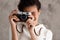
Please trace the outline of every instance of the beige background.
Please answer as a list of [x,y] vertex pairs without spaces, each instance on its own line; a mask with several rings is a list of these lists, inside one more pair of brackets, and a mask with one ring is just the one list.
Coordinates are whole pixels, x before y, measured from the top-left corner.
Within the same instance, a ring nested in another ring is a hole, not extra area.
[[[45,24],[47,28],[51,29],[54,35],[53,38],[53,40],[60,40],[60,0],[40,0],[42,4],[42,10],[39,20],[39,22]],[[8,19],[8,17],[10,13],[13,9],[17,8],[18,0],[0,0],[0,40],[9,40],[10,35],[11,37],[10,33],[9,28],[10,30],[10,25]]]

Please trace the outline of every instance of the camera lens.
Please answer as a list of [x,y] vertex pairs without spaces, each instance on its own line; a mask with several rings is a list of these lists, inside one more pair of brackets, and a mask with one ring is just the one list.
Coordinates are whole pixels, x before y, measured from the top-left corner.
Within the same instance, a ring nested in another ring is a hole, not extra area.
[[25,14],[21,15],[21,17],[22,21],[26,21],[27,20],[27,16]]

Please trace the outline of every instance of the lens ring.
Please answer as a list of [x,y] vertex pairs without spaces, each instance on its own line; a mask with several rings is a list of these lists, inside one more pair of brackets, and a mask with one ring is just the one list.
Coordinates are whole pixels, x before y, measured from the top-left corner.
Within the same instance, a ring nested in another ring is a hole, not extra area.
[[27,15],[23,14],[22,16],[21,14],[21,18],[22,20],[26,20],[27,19]]

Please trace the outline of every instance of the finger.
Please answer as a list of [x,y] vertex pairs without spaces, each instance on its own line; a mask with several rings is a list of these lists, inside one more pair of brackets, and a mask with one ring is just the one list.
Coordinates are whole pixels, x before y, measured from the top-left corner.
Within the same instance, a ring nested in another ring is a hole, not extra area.
[[16,8],[15,10],[14,10],[10,13],[16,14],[17,12]]
[[15,16],[13,17],[17,19],[14,19],[18,22],[21,20]]
[[27,22],[27,27],[28,29],[32,29],[34,25],[32,24],[34,23],[31,23]]
[[10,16],[13,16],[13,14],[17,14],[18,9],[17,11],[16,9],[14,10],[10,13]]
[[34,18],[31,14],[30,16],[27,16],[32,20],[34,20]]
[[32,19],[29,19],[25,22],[28,24],[30,24],[31,20]]
[[26,23],[29,25],[33,25],[34,24],[32,20],[30,19],[28,19]]
[[10,19],[11,20],[12,19],[16,22],[17,22],[21,21],[15,16],[11,16]]
[[13,23],[16,23],[16,21],[13,21],[17,18],[11,18],[11,20],[9,20]]
[[32,22],[34,21],[29,18],[27,21],[28,22]]

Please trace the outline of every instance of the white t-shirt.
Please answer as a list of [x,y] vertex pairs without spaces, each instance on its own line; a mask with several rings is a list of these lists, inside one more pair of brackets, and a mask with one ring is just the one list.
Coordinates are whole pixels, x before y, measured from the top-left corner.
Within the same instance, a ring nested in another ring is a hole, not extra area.
[[[34,27],[36,35],[39,34],[40,31],[40,35],[37,36],[37,40],[52,40],[52,33],[49,29],[45,29],[47,28],[42,24],[37,25],[35,28]],[[31,40],[31,37],[27,28],[25,27],[23,27],[23,32],[21,33],[18,32],[18,39],[21,40]],[[20,31],[22,31],[22,28],[19,28]]]

